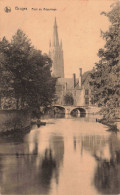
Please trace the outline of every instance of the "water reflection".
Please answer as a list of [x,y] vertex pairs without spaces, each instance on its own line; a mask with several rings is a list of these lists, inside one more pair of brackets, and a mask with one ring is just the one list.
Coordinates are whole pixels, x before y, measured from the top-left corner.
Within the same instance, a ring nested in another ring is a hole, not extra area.
[[85,117],[86,115],[86,111],[85,110],[81,108],[80,109],[76,108],[78,109],[74,109],[71,113],[72,116],[75,117]]
[[119,133],[117,136],[117,133],[111,133],[109,137],[106,137],[97,135],[83,136],[79,137],[79,139],[75,137],[73,139],[74,146],[74,150],[76,150],[76,147],[77,143],[81,142],[80,149],[81,147],[81,155],[83,155],[83,151],[85,150],[87,151],[93,156],[97,163],[97,168],[95,169],[94,180],[95,187],[97,188],[98,192],[100,192],[102,194],[119,194],[120,192],[120,140]]
[[110,156],[109,158],[105,158],[107,157],[103,155],[104,153],[104,148],[101,155],[99,157],[96,153],[95,156],[94,156],[97,162],[97,166],[95,174],[95,178],[94,179],[95,185],[98,190],[104,194],[119,194],[120,192],[120,140],[117,135],[116,133],[112,133],[109,138],[108,146],[109,154],[110,152]]
[[46,115],[41,118],[43,118],[47,119],[52,118],[60,119],[61,118],[65,118],[65,113],[57,113],[51,112],[50,114],[46,114]]
[[94,122],[96,120],[84,118],[79,119],[75,118],[63,119],[65,118],[55,119],[49,119],[49,124],[40,128],[34,127],[32,131],[19,139],[19,137],[6,137],[0,139],[0,194],[34,194],[47,195],[70,194],[68,195],[89,194],[95,195],[102,194],[120,194],[120,187],[119,183],[120,179],[120,141],[119,134],[106,132],[104,125]]
[[[40,135],[40,132],[36,130],[37,131],[32,131],[31,134],[27,135],[24,139],[24,145],[23,142],[19,143],[14,140],[14,142],[12,142],[6,143],[6,140],[3,140],[3,145],[1,145],[0,150],[0,166],[2,170],[0,179],[1,183],[1,194],[48,194],[50,190],[51,180],[55,179],[55,183],[58,184],[59,168],[60,164],[63,159],[64,149],[64,143],[62,137],[59,137],[60,143],[58,140],[56,143],[54,136],[49,138],[48,142],[44,144],[45,135],[44,134]],[[41,138],[41,136],[43,140],[41,143]],[[42,145],[44,145],[44,149],[43,150]],[[59,148],[59,152],[57,152],[58,147]],[[1,149],[4,148],[3,150]]]

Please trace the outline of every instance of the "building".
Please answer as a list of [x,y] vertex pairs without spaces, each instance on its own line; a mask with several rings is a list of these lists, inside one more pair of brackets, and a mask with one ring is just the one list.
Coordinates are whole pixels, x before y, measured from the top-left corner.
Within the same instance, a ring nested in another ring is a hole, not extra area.
[[65,105],[84,106],[88,106],[92,104],[94,104],[93,98],[91,94],[91,90],[89,84],[90,75],[90,71],[86,72],[87,73],[82,74],[82,68],[79,69],[79,78],[76,78],[76,73],[75,75],[74,73],[72,78],[64,78],[64,62],[62,44],[62,40],[60,44],[59,42],[58,31],[57,26],[56,17],[55,20],[53,30],[53,38],[49,45],[49,55],[53,62],[52,69],[52,76],[56,77],[57,78],[56,89],[56,100],[55,104],[60,105]]

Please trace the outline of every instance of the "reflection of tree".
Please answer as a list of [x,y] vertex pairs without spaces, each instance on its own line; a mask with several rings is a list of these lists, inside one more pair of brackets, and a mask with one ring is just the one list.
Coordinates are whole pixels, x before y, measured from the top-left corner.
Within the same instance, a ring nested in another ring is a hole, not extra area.
[[96,155],[96,153],[94,156],[97,162],[97,167],[94,178],[94,182],[97,189],[104,194],[119,194],[120,192],[120,184],[119,186],[120,178],[120,141],[117,136],[118,135],[114,133],[112,134],[111,135],[109,141],[110,154],[110,158],[111,159],[107,160],[106,159]]
[[85,136],[81,136],[80,140],[81,138],[81,143],[83,148],[91,153],[92,155],[96,152],[97,152],[101,151],[102,147],[104,147],[105,144],[107,140],[106,139],[104,136],[93,135],[91,136],[92,135],[89,135]]
[[62,136],[52,136],[51,140],[50,143],[51,141],[51,146],[53,149],[54,153],[54,157],[56,161],[58,168],[60,166],[63,161],[64,153],[64,140]]
[[0,138],[0,143],[23,143],[24,142],[24,138],[28,132],[22,132],[24,133],[20,132],[13,132],[15,133],[11,133],[9,136],[9,134],[5,136]]
[[[46,146],[43,152],[39,151],[41,144],[39,141],[37,132],[31,134],[32,138],[27,142],[16,145],[12,145],[14,144],[11,142],[12,146],[12,148],[8,149],[8,146],[5,151],[9,157],[10,158],[2,157],[1,166],[4,168],[3,175],[0,179],[1,179],[2,187],[2,194],[48,194],[50,189],[51,181],[53,179],[55,179],[55,182],[58,183],[59,169],[60,163],[63,159],[64,148],[63,145],[64,144],[63,139],[59,136],[55,138],[55,137],[51,138],[49,143]],[[32,146],[32,150],[29,151],[30,146],[28,145],[32,143],[33,144]],[[56,142],[56,138],[60,140],[60,142]],[[14,166],[13,167],[12,169],[10,165]],[[11,154],[8,153],[11,152]]]
[[50,185],[50,183],[52,176],[53,172],[56,168],[56,162],[53,158],[51,149],[49,150],[46,149],[45,154],[45,156],[43,160],[42,159],[41,174],[41,182],[44,187],[44,185],[46,186]]
[[[7,166],[7,165],[6,161],[3,161],[4,165],[3,164],[5,171],[3,172],[2,185],[2,193],[5,194],[9,193],[12,194],[47,194],[50,188],[50,186],[51,180],[53,176],[53,172],[56,171],[56,165],[55,160],[52,159],[52,154],[49,155],[49,157],[46,157],[42,159],[41,158],[39,155],[32,153],[34,154],[18,154],[16,157],[15,155],[11,157],[10,155],[9,159],[9,163],[14,165],[14,167],[12,170],[10,166]],[[38,158],[42,160],[39,160],[39,166],[36,165],[36,164]]]
[[94,135],[80,136],[79,140],[78,138],[77,140],[76,137],[74,137],[73,142],[74,149],[76,149],[76,144],[80,144],[79,143],[80,140],[81,154],[83,153],[83,149],[89,152],[95,159],[97,163],[97,166],[94,177],[94,183],[99,192],[100,192],[103,194],[120,194],[120,149],[120,139],[118,139],[118,135],[116,133],[112,133],[109,137],[109,138],[106,139],[106,137],[98,135]]

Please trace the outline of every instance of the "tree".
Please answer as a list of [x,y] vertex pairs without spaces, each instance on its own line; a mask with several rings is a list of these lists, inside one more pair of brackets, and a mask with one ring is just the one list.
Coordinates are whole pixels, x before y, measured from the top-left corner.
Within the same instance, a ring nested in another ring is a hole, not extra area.
[[103,107],[102,111],[104,115],[104,117],[108,120],[110,120],[117,117],[117,112],[118,108],[120,105],[120,16],[119,12],[120,8],[120,2],[117,3],[113,5],[111,11],[107,13],[103,12],[102,14],[104,14],[109,20],[111,24],[108,31],[106,32],[101,32],[101,35],[105,42],[104,48],[100,49],[99,48],[98,55],[100,59],[98,63],[97,62],[94,73],[90,75],[92,79],[91,84],[93,87],[94,94],[95,100],[98,104],[99,105]]
[[[36,50],[31,44],[31,42],[28,38],[23,32],[23,31],[19,29],[16,33],[12,38],[11,42],[9,44],[7,40],[2,40],[0,50],[4,60],[1,67],[5,70],[4,73],[8,73],[7,78],[4,83],[3,88],[4,89],[8,79],[10,80],[9,84],[10,86],[9,87],[12,91],[12,95],[16,100],[16,109],[21,109],[28,108],[33,109],[36,107],[39,109],[40,106],[47,106],[51,104],[53,99],[54,99],[55,87],[56,79],[52,78],[51,75],[51,69],[52,61],[45,53],[44,56],[40,50]],[[4,95],[5,97],[8,91],[8,88],[6,88],[6,92]],[[9,98],[10,97],[10,93],[8,93]]]
[[11,85],[12,81],[12,76],[11,72],[6,69],[6,64],[7,58],[6,53],[8,52],[10,44],[9,43],[4,36],[2,40],[0,43],[0,108],[1,106],[1,98],[6,97],[12,97],[13,95],[13,89]]

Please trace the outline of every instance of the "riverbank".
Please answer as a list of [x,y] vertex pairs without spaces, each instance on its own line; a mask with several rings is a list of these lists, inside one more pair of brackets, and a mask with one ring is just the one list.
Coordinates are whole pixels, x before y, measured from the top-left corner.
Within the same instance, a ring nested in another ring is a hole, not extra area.
[[28,131],[29,128],[30,130],[31,124],[31,115],[29,111],[27,110],[0,110],[0,135],[5,134],[10,134],[14,132],[20,132],[18,131],[23,132]]
[[96,121],[100,123],[101,123],[109,127],[109,131],[117,132],[120,131],[120,119],[118,120],[113,120],[109,121],[105,119],[100,119]]

